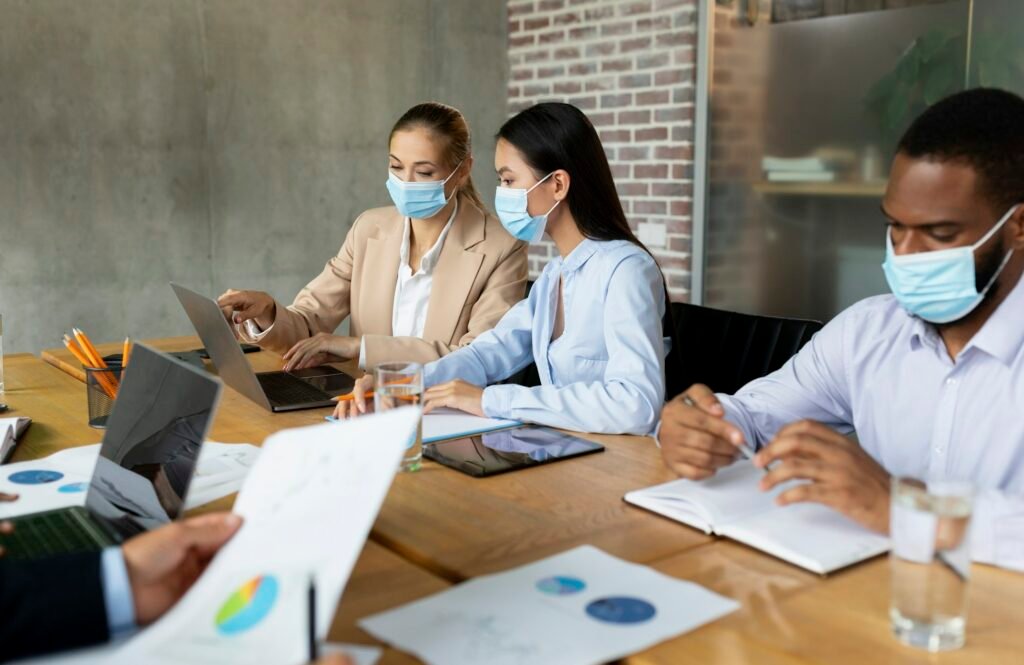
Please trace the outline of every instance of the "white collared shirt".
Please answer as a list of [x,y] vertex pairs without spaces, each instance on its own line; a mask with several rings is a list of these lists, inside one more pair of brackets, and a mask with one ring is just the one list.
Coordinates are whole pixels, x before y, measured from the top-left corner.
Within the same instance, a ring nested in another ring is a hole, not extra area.
[[392,335],[398,337],[423,337],[434,270],[438,262],[446,238],[453,224],[458,211],[457,199],[449,219],[435,243],[421,258],[418,271],[413,273],[409,265],[411,222],[407,216],[404,221],[404,229],[393,305],[392,324]]
[[[550,260],[528,297],[511,308],[493,329],[480,334],[472,343],[424,366],[425,388],[457,378],[484,387],[482,406],[485,415],[585,432],[647,434],[652,430],[664,401],[664,365],[668,342],[662,335],[662,319],[666,305],[661,274],[653,258],[638,246],[626,241],[601,241],[585,239],[566,257]],[[495,385],[531,363],[535,361],[541,382],[540,386]],[[556,340],[552,340],[560,288],[564,307],[564,331]]]
[[779,371],[749,383],[732,396],[718,395],[728,418],[742,429],[747,442],[759,448],[769,443],[782,426],[804,418],[820,421],[844,433],[856,431],[861,447],[890,474],[928,480],[969,480],[977,489],[972,520],[972,552],[974,560],[1024,570],[1024,417],[1020,414],[1024,398],[1024,281],[1024,277],[953,361],[935,327],[909,314],[892,295],[877,296],[860,302],[838,315]]
[[[457,197],[452,212],[435,245],[421,258],[419,269],[414,274],[409,265],[409,255],[411,239],[411,222],[409,217],[404,218],[404,226],[392,313],[392,337],[422,337],[424,332],[432,284],[433,273],[439,260],[444,243],[457,215],[459,203]],[[253,319],[246,322],[246,331],[251,339],[257,343],[273,329],[273,324],[264,330],[260,330]],[[358,366],[365,371],[365,340],[361,340]]]

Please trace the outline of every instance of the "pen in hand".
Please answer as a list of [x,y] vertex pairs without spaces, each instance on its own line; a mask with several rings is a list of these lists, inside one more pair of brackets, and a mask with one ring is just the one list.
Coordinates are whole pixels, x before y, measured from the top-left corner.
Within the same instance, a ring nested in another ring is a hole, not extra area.
[[[748,460],[753,461],[755,453],[751,447],[745,442],[738,446],[741,453]],[[683,403],[694,408],[700,408],[698,404],[687,394],[683,394],[682,399]]]

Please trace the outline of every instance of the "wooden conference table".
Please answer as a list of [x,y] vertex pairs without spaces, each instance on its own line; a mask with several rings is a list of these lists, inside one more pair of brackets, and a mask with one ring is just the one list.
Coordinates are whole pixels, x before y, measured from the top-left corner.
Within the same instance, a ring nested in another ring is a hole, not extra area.
[[[1015,627],[1018,609],[1024,602],[1024,575],[977,564],[972,569],[967,646],[960,651],[934,655],[903,647],[890,636],[888,620],[889,581],[887,560],[883,557],[822,578],[731,541],[717,540],[623,503],[623,492],[670,479],[651,440],[638,437],[584,435],[607,446],[606,452],[563,463],[487,479],[474,479],[429,462],[417,474],[398,474],[350,581],[332,627],[331,638],[370,644],[374,640],[354,626],[357,618],[422,597],[469,577],[510,568],[582,544],[592,544],[624,559],[644,563],[668,575],[695,582],[741,602],[742,609],[718,621],[628,658],[629,663],[885,663],[1017,663],[1024,652],[1024,632]],[[19,448],[17,459],[35,458],[72,444],[96,442],[101,433],[88,428],[81,370],[64,349],[43,351],[42,358],[53,368],[27,356],[7,357],[8,403],[35,421]],[[323,422],[324,410],[271,414],[227,388],[210,435],[214,440],[259,443],[279,429]],[[151,341],[151,345],[171,352],[199,347],[195,337]],[[256,370],[279,369],[280,358],[266,351],[247,355]],[[403,662],[408,656],[387,649],[384,662]],[[118,353],[119,344],[100,345],[101,353]],[[216,507],[228,507],[231,500],[221,500]]]

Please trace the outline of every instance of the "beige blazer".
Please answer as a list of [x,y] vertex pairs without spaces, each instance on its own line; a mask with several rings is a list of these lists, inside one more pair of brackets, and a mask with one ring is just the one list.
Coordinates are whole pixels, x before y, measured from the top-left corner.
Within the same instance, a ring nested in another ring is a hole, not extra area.
[[365,364],[368,369],[387,361],[415,361],[423,363],[435,360],[472,341],[476,336],[494,327],[501,317],[525,295],[527,272],[527,244],[512,238],[495,217],[482,211],[466,198],[461,196],[457,214],[435,266],[423,337],[392,337],[392,313],[405,221],[394,206],[367,210],[355,222],[338,254],[328,261],[322,273],[303,288],[289,307],[276,306],[276,320],[259,345],[282,354],[298,341],[320,332],[333,332],[346,317],[350,317],[350,335],[365,339]]

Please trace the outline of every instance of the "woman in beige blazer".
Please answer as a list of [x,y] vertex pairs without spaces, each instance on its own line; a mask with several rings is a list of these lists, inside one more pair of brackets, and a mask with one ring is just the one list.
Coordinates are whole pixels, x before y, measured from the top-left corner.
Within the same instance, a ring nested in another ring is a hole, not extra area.
[[[265,292],[228,290],[218,301],[236,325],[240,338],[284,355],[286,371],[354,358],[366,369],[387,361],[433,361],[463,346],[494,325],[525,293],[527,273],[526,243],[515,240],[481,203],[470,176],[471,164],[469,128],[460,111],[436,102],[414,106],[394,125],[389,142],[389,176],[387,187],[395,205],[366,211],[356,219],[339,253],[327,262],[323,272],[302,289],[289,307],[282,307]],[[346,317],[351,317],[348,337],[332,334]]]

